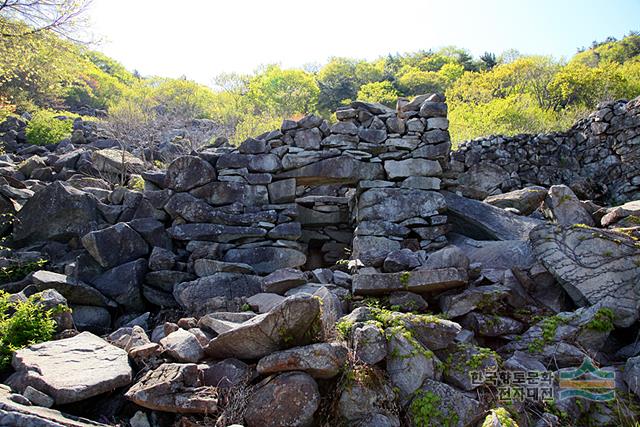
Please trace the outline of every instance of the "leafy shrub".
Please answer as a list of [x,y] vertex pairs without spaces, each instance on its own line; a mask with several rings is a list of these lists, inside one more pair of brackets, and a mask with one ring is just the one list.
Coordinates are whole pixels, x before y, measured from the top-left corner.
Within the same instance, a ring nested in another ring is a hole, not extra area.
[[56,324],[52,318],[53,310],[46,310],[38,303],[39,297],[34,295],[30,297],[25,301],[10,302],[8,293],[0,290],[0,370],[4,369],[9,366],[14,351],[30,345],[50,340],[53,336]]
[[0,269],[0,284],[2,284],[17,281],[22,279],[30,273],[41,269],[45,266],[48,261],[44,259],[40,259],[35,261],[29,262],[25,262],[2,267]]
[[47,110],[40,110],[35,113],[32,119],[28,124],[26,130],[26,136],[29,143],[37,145],[44,145],[57,143],[66,138],[70,138],[73,128],[73,124],[71,120],[63,120],[56,118],[64,113]]

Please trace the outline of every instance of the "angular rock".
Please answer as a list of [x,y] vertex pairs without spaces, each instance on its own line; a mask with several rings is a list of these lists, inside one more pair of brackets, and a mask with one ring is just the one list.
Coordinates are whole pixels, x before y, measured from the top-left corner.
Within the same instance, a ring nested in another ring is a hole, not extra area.
[[487,337],[497,337],[506,335],[519,334],[523,332],[526,327],[521,322],[505,316],[500,316],[493,314],[484,314],[475,312],[471,312],[460,321],[466,328],[471,330],[479,335]]
[[213,275],[217,273],[223,272],[247,274],[254,274],[254,271],[252,267],[246,264],[234,263],[230,263],[209,259],[203,258],[201,259],[197,259],[194,263],[194,271],[198,277],[204,277]]
[[[392,411],[396,397],[393,389],[384,379],[380,381],[366,381],[368,377],[363,380],[356,379],[350,387],[344,387],[340,396],[338,403],[338,410],[341,416],[350,422],[350,425],[362,425],[356,423],[362,420],[366,420],[370,417],[375,416],[384,416],[389,422],[388,426],[395,427],[400,427],[400,423],[397,416]],[[375,369],[373,378],[384,378],[383,374]],[[364,426],[372,426],[375,424],[364,424]]]
[[166,353],[178,362],[192,363],[196,363],[205,356],[203,347],[198,340],[195,335],[183,329],[178,329],[160,340],[160,344],[164,347]]
[[247,303],[251,308],[254,312],[262,314],[268,312],[283,301],[285,299],[283,296],[273,293],[259,293],[248,298],[247,299]]
[[423,297],[413,292],[401,291],[391,292],[389,296],[389,304],[391,307],[395,307],[394,310],[404,312],[425,312],[428,308],[428,304]]
[[[428,415],[428,422],[434,425],[448,425],[452,427],[464,427],[472,424],[484,415],[479,402],[470,398],[447,384],[429,379],[427,379],[416,394],[409,407],[410,409],[415,406],[418,409],[421,405],[421,400],[426,398],[433,407],[438,408],[437,412],[432,413]],[[420,425],[422,419],[414,415],[414,424]]]
[[222,309],[238,309],[242,304],[243,298],[249,297],[261,292],[261,278],[257,276],[237,273],[216,273],[216,274],[198,279],[194,281],[180,283],[174,287],[173,294],[176,300],[182,307],[191,312],[199,312],[214,311]]
[[301,372],[283,373],[263,381],[251,397],[246,409],[245,418],[248,427],[259,427],[310,426],[314,419],[314,415],[320,404],[320,394],[316,383],[310,375]]
[[153,410],[176,413],[190,413],[201,414],[214,413],[218,408],[218,395],[216,387],[204,386],[201,373],[196,364],[184,364],[164,363],[154,370],[149,371],[135,384],[126,392],[125,397],[141,407]]
[[417,176],[439,176],[442,172],[439,162],[433,160],[421,159],[408,159],[400,161],[389,160],[384,163],[384,167],[387,174],[390,179]]
[[547,195],[547,190],[543,187],[535,186],[531,186],[519,190],[515,190],[507,193],[489,196],[483,201],[486,203],[503,209],[508,208],[515,208],[523,215],[529,215],[539,207]]
[[283,268],[275,271],[264,278],[262,286],[263,291],[272,293],[283,294],[290,289],[297,287],[307,282],[306,276],[301,270],[290,268]]
[[602,217],[600,222],[603,227],[607,227],[624,219],[632,216],[636,218],[640,217],[640,200],[635,200],[613,208],[608,209],[606,214]]
[[327,183],[356,183],[362,180],[384,179],[384,172],[382,164],[362,162],[355,159],[349,156],[343,155],[342,156],[325,159],[300,168],[279,174],[275,177],[276,179],[289,178],[296,178],[297,185],[319,185]]
[[440,291],[463,286],[467,284],[468,278],[466,270],[454,268],[432,269],[431,270],[423,269],[414,270],[410,272],[396,273],[380,273],[358,274],[354,276],[352,289],[355,295],[377,295],[389,293],[395,291],[401,291],[405,290],[419,293]]
[[462,197],[450,192],[442,191],[446,204],[453,231],[478,240],[527,240],[532,229],[544,222],[531,218],[518,216],[507,212],[502,209],[477,201]]
[[537,261],[530,242],[521,240],[485,241],[474,240],[454,233],[449,233],[448,237],[451,243],[455,245],[468,257],[469,263],[479,263],[484,266],[490,266],[495,269],[506,269],[518,268],[524,270],[530,269]]
[[320,304],[318,299],[311,296],[302,294],[287,298],[270,312],[256,316],[240,325],[236,328],[219,335],[211,341],[206,349],[208,355],[215,358],[234,357],[240,359],[255,359],[263,357],[275,351],[284,349],[303,344],[311,339],[310,334],[310,328],[317,323],[320,312]]
[[441,352],[447,356],[445,360],[444,379],[446,383],[459,388],[463,390],[470,391],[475,389],[482,385],[479,381],[472,381],[472,371],[484,373],[488,371],[498,371],[498,354],[488,349],[468,344],[456,343]]
[[614,323],[622,327],[629,326],[639,319],[640,301],[640,293],[638,286],[640,279],[640,249],[636,241],[622,233],[579,226],[565,227],[551,225],[545,225],[535,228],[531,233],[531,240],[535,254],[542,263],[557,279],[578,306],[600,303],[611,308],[615,314]]
[[33,197],[27,201],[18,214],[13,236],[14,240],[22,244],[31,243],[36,241],[53,240],[66,241],[75,237],[81,237],[87,233],[97,229],[105,222],[98,208],[98,201],[94,196],[65,185],[61,181],[57,181],[37,191]]
[[367,324],[355,328],[352,335],[353,347],[356,358],[362,362],[373,366],[383,360],[387,355],[387,341],[383,331],[378,326],[371,324]]
[[398,188],[373,188],[362,193],[359,198],[358,203],[358,221],[374,221],[378,220],[387,221],[392,221],[398,223],[410,218],[417,217],[428,217],[446,209],[445,199],[437,192],[412,189]]
[[630,391],[634,393],[640,397],[640,356],[636,356],[628,359],[625,366],[624,373],[624,380],[628,387]]
[[195,223],[187,224],[175,225],[167,230],[169,234],[174,240],[184,240],[188,241],[192,240],[220,242],[230,242],[247,238],[262,237],[266,235],[266,230],[259,227],[251,227],[235,226],[215,224],[206,224]]
[[215,169],[207,162],[200,157],[190,156],[182,156],[174,160],[167,168],[165,183],[166,187],[178,191],[188,191],[196,187],[204,185],[216,179]]
[[247,383],[251,376],[252,370],[248,365],[241,361],[236,359],[227,359],[214,363],[209,362],[199,365],[199,368],[202,372],[204,385],[214,386],[220,388],[229,388]]
[[149,259],[148,264],[149,269],[153,271],[164,270],[171,270],[174,266],[176,262],[176,255],[172,252],[166,249],[157,246],[152,249]]
[[405,248],[400,250],[389,253],[385,259],[383,265],[384,272],[392,273],[415,269],[421,265],[419,256],[410,249]]
[[139,312],[144,310],[144,303],[142,299],[141,288],[145,276],[147,263],[146,259],[138,259],[138,260],[126,263],[113,268],[107,271],[94,280],[93,284],[100,292],[109,297],[128,310],[135,312]]
[[120,223],[98,231],[91,232],[82,237],[82,243],[85,248],[102,267],[111,268],[147,255],[149,250],[147,243],[138,233],[125,223]]
[[498,285],[491,285],[468,289],[459,294],[443,296],[440,300],[440,307],[442,311],[449,318],[453,318],[462,316],[476,309],[493,309],[500,301],[505,299],[509,294],[508,288]]
[[342,368],[346,360],[348,349],[338,344],[320,343],[273,353],[260,359],[256,368],[258,373],[264,375],[289,371],[300,371],[305,372],[314,378],[321,379],[327,379],[336,376]]
[[544,202],[544,209],[548,216],[559,224],[565,226],[570,226],[576,224],[582,224],[590,226],[595,226],[594,220],[582,205],[577,197],[570,188],[564,185],[553,185],[549,190],[546,198]]
[[94,151],[92,155],[93,167],[100,172],[111,174],[119,174],[128,175],[134,173],[138,174],[144,171],[145,165],[143,161],[124,150],[106,149]]
[[232,249],[227,252],[224,257],[224,262],[242,263],[250,265],[258,274],[269,274],[279,269],[290,267],[298,267],[304,265],[306,261],[306,256],[301,252],[295,249],[288,248],[272,247],[266,247],[244,248]]
[[388,336],[387,355],[388,353],[386,369],[393,385],[398,388],[401,400],[406,401],[423,383],[425,379],[435,379],[440,377],[440,373],[437,370],[437,362],[439,362],[435,355],[429,350],[424,348],[419,342],[412,338],[408,338],[403,332],[401,328],[393,327],[385,331]]
[[17,351],[14,355],[12,365],[18,375],[22,377],[22,383],[41,391],[52,397],[57,405],[67,404],[83,400],[129,384],[132,379],[132,371],[125,351],[88,332],[84,332],[74,337],[34,345]]
[[490,195],[500,191],[501,186],[510,178],[509,173],[499,165],[490,163],[473,164],[467,171],[458,176],[458,180],[459,188],[464,196],[476,199],[484,199]]
[[367,266],[378,266],[382,265],[387,256],[391,253],[400,250],[401,244],[399,241],[380,236],[365,236],[357,235],[353,240],[352,259],[358,260]]

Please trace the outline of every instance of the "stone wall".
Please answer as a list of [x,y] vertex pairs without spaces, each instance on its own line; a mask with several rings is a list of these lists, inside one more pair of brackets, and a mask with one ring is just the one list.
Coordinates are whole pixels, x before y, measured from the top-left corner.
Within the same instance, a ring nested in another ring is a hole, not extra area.
[[567,132],[534,135],[492,136],[462,143],[458,149],[451,154],[451,168],[446,185],[460,191],[467,196],[481,199],[487,196],[521,188],[527,185],[537,185],[548,186],[562,183],[570,186],[581,198],[599,200],[613,204],[640,198],[640,97],[628,102],[619,101],[600,104],[596,110],[586,118],[579,121]]

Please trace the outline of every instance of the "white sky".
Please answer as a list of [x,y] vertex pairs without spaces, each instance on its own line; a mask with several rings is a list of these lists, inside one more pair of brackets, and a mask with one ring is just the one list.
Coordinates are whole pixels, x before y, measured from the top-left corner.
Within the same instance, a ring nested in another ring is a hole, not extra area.
[[579,46],[588,46],[592,40],[601,40],[610,35],[620,38],[630,30],[640,30],[640,0],[634,0],[462,0],[317,0],[311,1],[295,0],[94,0],[90,13],[93,31],[105,40],[97,49],[120,61],[129,69],[137,69],[141,74],[178,77],[183,75],[209,85],[216,74],[229,71],[250,72],[262,64],[279,63],[286,67],[300,67],[308,63],[324,63],[332,56],[345,56],[368,59],[391,53],[413,51],[451,45],[467,48],[476,56],[488,50],[497,54],[513,47],[524,53],[552,54],[556,56],[571,56]]

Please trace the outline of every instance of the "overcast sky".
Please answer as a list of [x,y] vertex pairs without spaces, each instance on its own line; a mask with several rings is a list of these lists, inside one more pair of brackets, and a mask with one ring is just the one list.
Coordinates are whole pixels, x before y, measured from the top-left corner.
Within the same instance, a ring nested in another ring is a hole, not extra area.
[[214,76],[224,71],[251,72],[261,64],[278,63],[285,67],[299,67],[311,63],[325,63],[332,55],[371,59],[390,53],[407,52],[450,45],[468,48],[476,57],[486,51],[497,53],[513,48],[528,54],[551,54],[557,57],[569,57],[576,52],[577,47],[590,45],[593,40],[602,40],[609,36],[620,38],[631,30],[640,30],[640,0],[379,0],[178,0],[95,0],[89,12],[94,32],[105,40],[98,49],[144,75],[175,77],[184,76],[210,85]]

